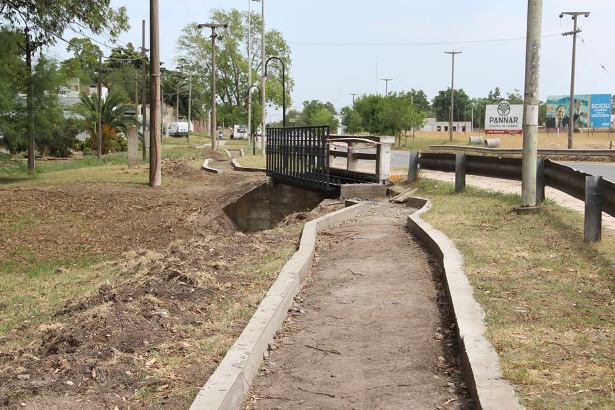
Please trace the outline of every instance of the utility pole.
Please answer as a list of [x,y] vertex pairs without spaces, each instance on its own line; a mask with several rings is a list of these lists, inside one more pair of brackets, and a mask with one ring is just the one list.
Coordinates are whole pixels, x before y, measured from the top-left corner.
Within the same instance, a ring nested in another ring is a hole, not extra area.
[[576,44],[577,34],[583,31],[577,28],[577,22],[578,16],[583,15],[587,18],[591,12],[562,12],[558,17],[563,18],[565,14],[571,16],[574,23],[573,31],[562,33],[562,36],[572,35],[573,37],[572,57],[571,80],[570,92],[568,134],[568,149],[572,149],[573,147],[574,116],[574,94],[575,82],[576,60]]
[[28,74],[27,84],[28,88],[27,99],[26,106],[27,104],[27,126],[28,148],[28,157],[27,161],[28,165],[28,172],[32,177],[35,173],[35,153],[34,130],[34,117],[33,94],[32,60],[33,46],[31,36],[27,27],[25,29],[25,44],[26,62]]
[[262,156],[266,158],[266,88],[266,78],[265,74],[266,56],[266,44],[265,15],[265,6],[264,4],[265,0],[261,0],[261,13],[262,25],[261,56],[262,60],[261,71],[262,80],[261,89],[262,119],[261,134],[261,146]]
[[394,79],[390,78],[382,78],[381,80],[385,82],[385,97],[388,97],[388,83]]
[[142,111],[142,141],[143,145],[142,150],[142,159],[144,163],[147,159],[146,140],[146,116],[147,94],[147,88],[148,80],[146,62],[145,34],[145,20],[142,20],[142,45],[141,49],[142,57],[143,82]]
[[455,92],[454,83],[455,61],[455,55],[463,53],[459,51],[452,50],[454,51],[445,51],[445,54],[450,54],[452,58],[452,63],[451,86],[451,99],[449,117],[449,140],[453,142],[453,124],[454,102],[454,96]]
[[191,116],[192,96],[192,71],[190,71],[189,74],[189,88],[188,109],[188,129],[187,142],[189,142],[189,137],[191,130],[192,123],[191,122]]
[[179,121],[179,105],[180,89],[180,85],[179,80],[176,86],[176,125]]
[[247,130],[250,141],[253,137],[252,130],[252,71],[251,50],[252,48],[251,31],[251,4],[253,0],[248,0],[248,29],[247,36],[248,34],[247,49],[248,73],[248,101],[247,103],[248,119]]
[[525,82],[524,97],[523,136],[522,181],[522,199],[521,208],[531,208],[536,206],[537,150],[539,99],[540,61],[542,30],[542,20],[543,0],[528,0],[526,47]]
[[97,125],[96,129],[97,133],[97,157],[100,161],[102,153],[102,120],[101,116],[102,96],[102,54],[100,54],[99,57],[98,71],[97,90]]
[[355,98],[357,94],[355,93],[350,93],[350,95],[352,96],[352,100],[353,108],[355,103]]
[[152,187],[157,187],[161,185],[161,140],[160,136],[161,132],[160,127],[161,123],[160,112],[158,105],[161,101],[160,82],[160,63],[159,20],[159,0],[150,0],[150,94],[151,101],[150,114],[150,154],[149,185]]
[[211,95],[212,99],[211,103],[212,107],[211,124],[212,151],[216,151],[218,147],[216,131],[217,131],[216,104],[216,40],[218,36],[215,29],[221,28],[226,29],[229,24],[211,23],[199,24],[198,28],[206,27],[211,29],[212,53],[212,61],[211,84]]

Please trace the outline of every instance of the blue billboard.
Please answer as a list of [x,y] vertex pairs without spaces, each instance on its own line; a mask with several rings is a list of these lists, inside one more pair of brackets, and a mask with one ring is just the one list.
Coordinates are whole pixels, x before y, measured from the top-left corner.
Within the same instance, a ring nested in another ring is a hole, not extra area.
[[[582,128],[609,128],[610,124],[611,108],[611,94],[594,94],[590,95],[574,95],[573,115],[572,118],[575,127]],[[547,99],[547,128],[567,128],[571,118],[569,111],[570,100],[569,96],[549,96]]]
[[609,128],[610,124],[612,104],[611,95],[607,94],[592,94],[590,101],[590,127],[595,128]]

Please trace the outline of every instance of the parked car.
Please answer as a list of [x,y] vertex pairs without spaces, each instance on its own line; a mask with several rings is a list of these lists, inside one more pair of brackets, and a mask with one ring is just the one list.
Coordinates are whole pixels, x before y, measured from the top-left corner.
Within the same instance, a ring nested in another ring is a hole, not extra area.
[[232,139],[247,139],[248,137],[246,127],[239,125],[235,125],[233,128],[233,132],[230,137]]
[[167,128],[167,135],[174,137],[187,137],[189,128],[188,122],[180,121],[181,122],[176,122],[170,123],[168,127]]

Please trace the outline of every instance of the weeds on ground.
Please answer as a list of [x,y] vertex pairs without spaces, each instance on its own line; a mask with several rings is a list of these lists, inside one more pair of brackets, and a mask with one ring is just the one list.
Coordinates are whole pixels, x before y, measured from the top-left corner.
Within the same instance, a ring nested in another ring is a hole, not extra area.
[[610,233],[605,234],[602,242],[594,244],[583,242],[583,216],[547,201],[542,212],[535,215],[517,215],[512,208],[520,203],[520,197],[469,188],[463,193],[454,195],[452,184],[421,179],[419,185],[421,194],[433,200],[433,208],[424,216],[426,220],[449,236],[464,255],[466,272],[475,290],[475,296],[486,311],[487,335],[500,356],[504,376],[515,385],[524,404],[529,408],[609,408],[615,400],[615,360],[613,338],[615,334],[615,237]]

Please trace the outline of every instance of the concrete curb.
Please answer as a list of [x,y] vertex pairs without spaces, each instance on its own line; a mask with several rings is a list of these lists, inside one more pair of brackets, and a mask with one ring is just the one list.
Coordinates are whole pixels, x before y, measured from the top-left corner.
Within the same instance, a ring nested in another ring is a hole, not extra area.
[[357,204],[329,214],[305,224],[302,233],[299,248],[281,270],[277,278],[263,299],[249,322],[217,368],[197,395],[190,408],[192,410],[239,409],[260,366],[269,343],[284,320],[295,296],[299,291],[303,280],[306,276],[312,264],[318,232],[337,223],[353,218],[368,209],[366,204]]
[[426,247],[437,259],[443,270],[443,276],[450,305],[453,309],[462,361],[462,370],[466,383],[478,409],[523,409],[512,386],[503,378],[499,363],[499,357],[491,344],[485,337],[484,311],[479,303],[473,298],[473,289],[463,269],[464,260],[462,255],[446,235],[421,219],[420,215],[432,208],[429,200],[414,197],[409,199],[408,204],[420,210],[408,217],[408,226],[411,232],[420,239]]
[[266,169],[264,168],[250,167],[246,167],[242,166],[238,163],[237,159],[232,159],[231,163],[233,167],[236,171],[251,172],[266,172]]
[[211,159],[206,159],[203,164],[202,167],[205,171],[213,173],[221,174],[224,172],[221,170],[210,166],[211,161],[214,161]]

